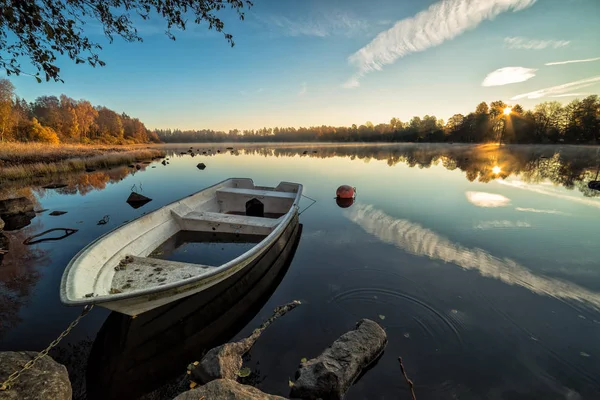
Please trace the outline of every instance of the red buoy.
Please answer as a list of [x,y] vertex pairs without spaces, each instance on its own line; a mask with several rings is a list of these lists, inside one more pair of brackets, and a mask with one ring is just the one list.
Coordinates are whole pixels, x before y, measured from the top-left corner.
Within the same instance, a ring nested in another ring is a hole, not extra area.
[[354,187],[347,185],[342,185],[337,189],[336,194],[336,198],[341,199],[354,199],[355,197],[356,192]]

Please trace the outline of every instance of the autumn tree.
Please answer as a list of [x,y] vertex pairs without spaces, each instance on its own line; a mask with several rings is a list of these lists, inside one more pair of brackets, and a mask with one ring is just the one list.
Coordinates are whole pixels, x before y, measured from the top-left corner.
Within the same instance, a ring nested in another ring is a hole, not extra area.
[[11,128],[11,124],[12,120],[11,116],[12,112],[12,104],[14,93],[14,87],[10,81],[6,79],[0,79],[0,141],[5,141]]

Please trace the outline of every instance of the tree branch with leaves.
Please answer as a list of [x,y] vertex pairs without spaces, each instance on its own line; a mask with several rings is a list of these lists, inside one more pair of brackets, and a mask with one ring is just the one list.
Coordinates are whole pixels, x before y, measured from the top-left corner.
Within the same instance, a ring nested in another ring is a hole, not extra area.
[[[0,68],[5,70],[7,75],[32,75],[41,83],[43,77],[47,81],[51,80],[62,81],[59,68],[56,64],[58,56],[65,55],[78,64],[86,63],[94,67],[106,65],[100,58],[101,45],[88,37],[85,33],[85,25],[95,21],[101,24],[106,37],[112,42],[116,35],[129,42],[142,41],[134,22],[135,15],[145,21],[151,18],[160,18],[166,22],[166,35],[175,41],[174,29],[185,30],[189,22],[196,24],[206,23],[209,30],[215,30],[222,33],[227,42],[233,47],[235,43],[232,35],[224,31],[224,22],[216,15],[220,11],[228,8],[235,11],[241,20],[245,18],[244,8],[250,8],[253,4],[248,0],[0,0]],[[26,72],[21,65],[23,57],[28,58],[37,70],[34,74]]]

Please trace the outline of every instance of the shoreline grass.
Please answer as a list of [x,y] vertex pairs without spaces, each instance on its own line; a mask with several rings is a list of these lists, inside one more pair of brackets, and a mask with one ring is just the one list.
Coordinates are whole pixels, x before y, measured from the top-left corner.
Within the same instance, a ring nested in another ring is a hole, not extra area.
[[153,157],[164,156],[164,151],[140,146],[125,146],[121,147],[107,146],[61,145],[50,145],[38,143],[1,143],[0,148],[0,182],[9,181],[62,173],[84,171],[88,168],[97,169],[105,168],[147,160],[151,160]]

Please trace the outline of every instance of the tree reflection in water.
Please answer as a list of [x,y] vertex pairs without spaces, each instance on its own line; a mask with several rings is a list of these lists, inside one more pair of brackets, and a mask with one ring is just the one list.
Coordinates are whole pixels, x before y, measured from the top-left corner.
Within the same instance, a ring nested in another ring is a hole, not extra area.
[[342,157],[366,161],[375,160],[386,161],[390,167],[402,163],[411,167],[428,168],[434,165],[440,165],[449,170],[460,169],[468,180],[486,183],[496,179],[505,179],[510,176],[516,176],[526,183],[537,183],[548,181],[572,190],[577,189],[586,197],[600,196],[600,192],[588,188],[588,182],[593,180],[600,157],[598,148],[590,146],[559,146],[527,145],[499,146],[495,144],[481,145],[414,144],[360,145],[336,145],[320,147],[317,153],[305,152],[307,145],[263,147],[248,146],[237,150],[243,154],[279,157],[301,157],[324,158]]

